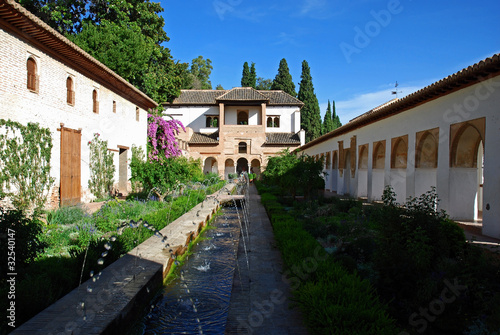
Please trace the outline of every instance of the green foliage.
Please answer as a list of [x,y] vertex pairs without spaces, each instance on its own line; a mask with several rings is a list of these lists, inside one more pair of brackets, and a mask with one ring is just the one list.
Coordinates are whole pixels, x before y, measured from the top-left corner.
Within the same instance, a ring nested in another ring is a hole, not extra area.
[[328,99],[328,104],[327,109],[325,114],[324,119],[322,126],[322,131],[321,135],[327,134],[328,133],[335,129],[334,126],[334,122],[332,118],[331,107],[330,101]]
[[304,105],[301,110],[301,128],[305,130],[306,134],[306,143],[320,136],[321,134],[321,118],[319,105],[314,89],[308,63],[304,60],[302,63],[302,70],[300,86],[297,98],[304,103]]
[[256,89],[259,90],[271,90],[272,85],[273,81],[270,79],[265,79],[261,77],[258,77],[256,80]]
[[321,176],[323,168],[323,160],[316,161],[313,157],[305,156],[298,157],[293,153],[286,149],[277,156],[272,157],[268,160],[268,164],[262,176],[264,182],[271,185],[276,185],[281,189],[284,194],[291,194],[294,198],[297,193],[302,194],[306,197],[310,197],[315,195],[316,190],[324,188],[324,181]]
[[[252,82],[253,75],[250,68],[249,67],[248,62],[244,62],[241,83],[241,87],[253,87],[255,88],[255,80],[254,78]],[[255,75],[255,67],[253,62],[252,64],[252,69]]]
[[292,77],[289,71],[288,65],[284,57],[280,62],[277,75],[276,76],[272,83],[271,90],[282,90],[287,93],[294,97],[297,97],[297,94],[295,90],[295,85],[293,82]]
[[115,169],[113,162],[113,153],[108,151],[107,146],[108,142],[100,139],[98,133],[95,133],[93,139],[88,143],[90,155],[89,160],[90,177],[88,183],[89,188],[96,198],[104,198],[109,195],[113,186],[113,180]]
[[52,137],[49,129],[42,128],[36,123],[28,123],[26,126],[14,121],[0,119],[0,170],[0,199],[6,196],[10,197],[15,207],[22,210],[29,209],[37,210],[42,208],[45,203],[47,195],[55,179],[50,176],[50,166],[52,143]]
[[7,210],[0,207],[0,252],[4,255],[1,259],[0,268],[3,274],[9,273],[8,266],[8,256],[14,256],[16,270],[20,272],[24,268],[29,264],[34,261],[38,253],[42,252],[47,245],[40,240],[43,223],[37,218],[29,218],[22,210]]
[[286,268],[284,275],[292,287],[294,300],[300,307],[311,333],[316,334],[396,334],[397,330],[394,324],[394,320],[387,315],[387,307],[380,302],[375,291],[368,281],[361,279],[358,275],[349,273],[331,259],[318,243],[291,214],[286,214],[274,195],[262,193],[261,200],[270,216],[276,240],[281,251]]
[[46,221],[48,225],[56,225],[71,224],[79,222],[83,220],[88,216],[85,210],[78,206],[73,206],[69,207],[62,207],[55,210],[51,210],[46,213]]
[[336,129],[342,126],[342,124],[339,117],[336,113],[335,101],[332,101],[332,115],[333,125],[333,129]]
[[187,77],[185,81],[182,86],[183,89],[212,89],[211,83],[209,79],[211,72],[213,69],[212,63],[210,59],[204,59],[201,55],[196,58],[192,60],[191,67],[187,73]]

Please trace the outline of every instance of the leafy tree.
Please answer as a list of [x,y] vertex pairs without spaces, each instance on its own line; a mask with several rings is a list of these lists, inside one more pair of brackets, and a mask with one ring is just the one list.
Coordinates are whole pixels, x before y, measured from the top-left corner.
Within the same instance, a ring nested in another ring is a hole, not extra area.
[[309,67],[308,63],[304,60],[302,63],[302,70],[300,86],[298,97],[304,104],[301,110],[301,127],[306,131],[306,143],[320,136],[321,132],[321,118],[318,100],[315,94]]
[[49,25],[63,34],[87,52],[159,103],[172,100],[179,95],[181,86],[185,81],[187,67],[183,64],[174,61],[171,56],[170,50],[160,45],[169,40],[164,28],[164,20],[160,13],[164,10],[159,3],[153,3],[147,0],[19,0],[21,4],[38,16]]
[[221,84],[218,84],[215,89],[218,90],[224,90],[224,89]]
[[323,135],[330,132],[330,131],[334,130],[334,122],[332,118],[331,107],[330,101],[328,99],[328,104],[327,109],[325,114],[323,123],[322,128],[322,135]]
[[248,63],[249,62],[245,62],[243,66],[243,69],[241,83],[241,87],[251,87],[250,84],[250,69]]
[[294,97],[297,97],[297,94],[295,90],[295,85],[292,80],[287,63],[285,57],[280,62],[278,70],[278,73],[272,83],[271,90],[282,90],[287,93]]
[[190,79],[187,87],[182,87],[188,89],[212,89],[211,83],[209,79],[213,66],[210,64],[212,63],[210,59],[204,59],[201,55],[196,58],[192,60],[191,67],[188,72],[188,75]]
[[256,74],[255,63],[252,62],[250,70],[249,81],[249,87],[256,88],[256,82],[257,76]]
[[271,90],[272,85],[273,81],[270,79],[265,79],[261,77],[258,77],[256,81],[256,89],[259,90]]
[[335,101],[331,101],[333,102],[332,118],[333,122],[333,129],[336,129],[342,126],[342,124],[338,115],[336,114]]

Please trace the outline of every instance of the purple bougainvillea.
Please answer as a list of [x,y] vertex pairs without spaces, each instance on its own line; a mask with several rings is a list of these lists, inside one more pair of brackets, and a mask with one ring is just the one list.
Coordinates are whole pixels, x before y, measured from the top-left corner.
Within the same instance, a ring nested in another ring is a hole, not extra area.
[[175,136],[178,135],[180,128],[185,131],[183,124],[179,121],[174,119],[168,121],[159,116],[148,114],[148,139],[150,146],[148,157],[150,162],[156,161],[160,161],[164,158],[176,157],[182,154]]

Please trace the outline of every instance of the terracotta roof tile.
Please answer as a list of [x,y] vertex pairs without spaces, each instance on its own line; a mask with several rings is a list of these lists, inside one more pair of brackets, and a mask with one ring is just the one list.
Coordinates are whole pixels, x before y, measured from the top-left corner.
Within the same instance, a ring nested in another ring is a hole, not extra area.
[[279,145],[287,144],[300,145],[300,138],[298,133],[266,133],[266,142],[263,144],[270,145],[276,145],[281,144]]
[[209,134],[204,134],[197,132],[194,133],[188,143],[189,144],[217,144],[219,143],[218,136],[219,138],[219,133],[217,130],[216,132]]
[[258,101],[262,102],[267,101],[268,105],[287,105],[300,106],[304,105],[301,101],[282,91],[278,91],[256,90],[252,88],[235,88],[231,90],[181,90],[181,94],[170,104],[167,106],[186,105],[217,105],[219,100],[222,101]]
[[109,88],[113,88],[119,94],[127,98],[146,110],[157,106],[157,103],[117,74],[76,45],[19,4],[13,0],[0,0],[0,27],[7,26],[7,30],[15,30],[15,33],[28,40],[33,40],[45,46],[47,51],[55,58],[64,62],[64,63]]

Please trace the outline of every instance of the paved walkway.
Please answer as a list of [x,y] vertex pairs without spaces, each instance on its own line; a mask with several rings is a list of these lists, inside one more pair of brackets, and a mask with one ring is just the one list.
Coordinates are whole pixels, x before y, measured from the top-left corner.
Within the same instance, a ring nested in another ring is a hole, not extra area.
[[[263,335],[308,334],[298,307],[291,309],[290,304],[291,295],[289,285],[282,280],[283,264],[280,252],[277,248],[271,224],[254,185],[250,183],[249,194],[250,201],[249,234],[249,239],[244,242],[240,236],[238,255],[238,267],[235,272],[226,328],[226,334],[254,334]],[[245,245],[247,249],[248,263],[245,254]]]

